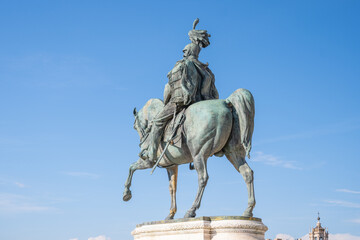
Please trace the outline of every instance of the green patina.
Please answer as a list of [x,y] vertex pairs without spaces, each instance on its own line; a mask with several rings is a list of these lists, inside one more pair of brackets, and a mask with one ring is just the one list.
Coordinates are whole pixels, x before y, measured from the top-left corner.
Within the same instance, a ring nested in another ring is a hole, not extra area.
[[[197,59],[201,49],[206,47],[210,44],[209,40],[210,34],[205,30],[196,30],[195,27],[200,20],[196,19],[193,25],[193,29],[189,32],[191,43],[185,46],[183,59],[177,62],[174,68],[168,75],[169,81],[165,88],[163,101],[159,99],[150,99],[140,111],[133,112],[135,118],[134,127],[139,134],[141,151],[139,160],[131,164],[123,195],[123,200],[128,201],[133,197],[130,190],[133,174],[137,170],[161,167],[166,169],[168,173],[169,185],[171,200],[170,212],[165,221],[155,222],[156,223],[164,223],[173,218],[177,210],[176,197],[178,165],[185,164],[190,164],[190,169],[194,168],[198,175],[198,189],[192,206],[185,214],[184,219],[173,220],[169,222],[180,221],[194,221],[199,220],[214,221],[226,219],[238,219],[262,221],[252,217],[255,205],[254,180],[253,172],[246,161],[246,156],[250,157],[252,138],[254,127],[255,105],[254,99],[249,90],[239,88],[226,99],[220,99],[215,84],[215,78],[208,66]],[[241,217],[211,217],[195,218],[196,212],[200,207],[203,194],[209,177],[207,169],[207,159],[214,155],[220,157],[225,156],[242,176],[247,186],[248,196],[248,205]],[[177,113],[183,114],[182,126],[174,125]],[[166,124],[170,124],[170,138],[162,138],[165,130]],[[174,144],[176,132],[179,137],[180,145]],[[181,130],[177,133],[177,127]]]

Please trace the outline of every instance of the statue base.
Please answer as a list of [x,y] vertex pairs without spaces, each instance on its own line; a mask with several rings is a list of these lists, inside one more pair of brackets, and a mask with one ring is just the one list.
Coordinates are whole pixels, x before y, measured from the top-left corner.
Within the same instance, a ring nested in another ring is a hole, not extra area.
[[150,222],[137,225],[132,234],[135,240],[189,240],[187,239],[196,240],[265,240],[265,233],[268,229],[262,222],[260,218],[233,216],[220,216],[218,217],[210,217],[188,218]]

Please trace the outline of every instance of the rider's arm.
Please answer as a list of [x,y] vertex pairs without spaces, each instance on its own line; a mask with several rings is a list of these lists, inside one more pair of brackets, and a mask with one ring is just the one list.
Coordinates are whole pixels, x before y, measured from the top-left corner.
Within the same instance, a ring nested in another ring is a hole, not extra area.
[[170,85],[168,83],[165,85],[164,94],[164,103],[165,105],[170,101],[171,95]]

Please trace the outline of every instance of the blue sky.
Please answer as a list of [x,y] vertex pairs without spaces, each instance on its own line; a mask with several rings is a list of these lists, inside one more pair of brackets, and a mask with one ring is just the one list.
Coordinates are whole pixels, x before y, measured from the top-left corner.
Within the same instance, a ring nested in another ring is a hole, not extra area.
[[[200,18],[199,29],[207,29],[211,35],[211,45],[200,53],[200,60],[208,63],[215,76],[220,98],[225,98],[238,88],[247,88],[253,93],[256,104],[255,129],[253,139],[252,159],[247,162],[255,173],[255,191],[257,202],[254,212],[269,228],[266,237],[273,238],[280,233],[302,238],[316,222],[317,212],[321,214],[323,224],[333,234],[349,234],[347,239],[360,238],[360,158],[358,153],[360,140],[360,66],[360,2],[355,0],[335,1],[66,1],[0,1],[0,239],[54,240],[83,239],[99,236],[113,240],[132,239],[130,233],[137,224],[147,221],[161,220],[167,216],[170,205],[166,170],[159,169],[150,177],[150,170],[137,171],[134,176],[132,188],[133,198],[129,203],[122,202],[122,192],[130,164],[137,159],[139,138],[133,128],[132,109],[142,107],[149,98],[162,98],[167,73],[182,56],[181,50],[189,41],[187,34],[195,18]],[[209,179],[198,216],[241,215],[246,206],[247,196],[245,183],[225,158],[211,158],[208,163]],[[188,170],[188,166],[181,166],[179,170],[177,218],[182,218],[194,199],[197,185],[197,173]]]

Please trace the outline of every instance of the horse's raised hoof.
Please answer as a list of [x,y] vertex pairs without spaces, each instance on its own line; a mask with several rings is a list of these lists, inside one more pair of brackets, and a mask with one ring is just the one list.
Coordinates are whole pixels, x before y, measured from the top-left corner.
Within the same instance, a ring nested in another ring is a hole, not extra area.
[[189,210],[189,212],[188,210],[184,217],[185,218],[194,218],[196,215],[195,211],[193,211]]
[[129,189],[125,189],[124,192],[123,197],[123,201],[129,201],[132,197],[131,191]]

